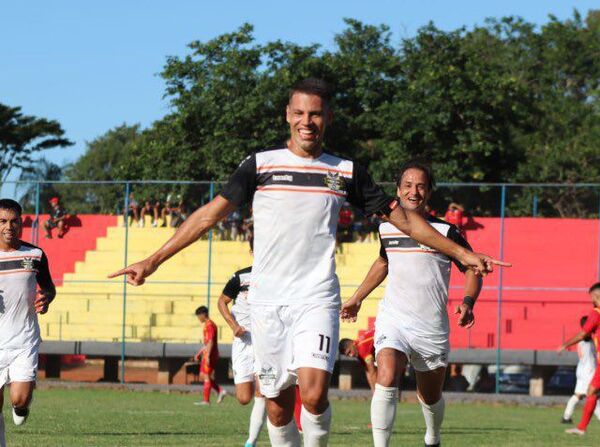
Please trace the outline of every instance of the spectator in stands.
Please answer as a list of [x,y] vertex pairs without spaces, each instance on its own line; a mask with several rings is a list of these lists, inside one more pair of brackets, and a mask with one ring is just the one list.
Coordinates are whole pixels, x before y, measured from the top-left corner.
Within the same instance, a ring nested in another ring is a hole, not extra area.
[[176,228],[180,226],[184,222],[188,215],[187,208],[182,198],[176,207],[170,209],[171,215],[171,224],[170,222],[171,227]]
[[461,233],[464,237],[464,208],[460,203],[453,202],[448,205],[448,208],[443,219],[447,222],[456,226]]
[[146,200],[144,205],[141,210],[141,217],[139,223],[139,227],[144,227],[145,223],[145,216],[148,214],[152,216],[152,224],[151,222],[152,227],[158,227],[158,222],[160,206],[160,200],[149,199],[151,200]]
[[374,392],[377,375],[377,369],[375,364],[374,329],[369,329],[361,334],[356,340],[353,340],[346,338],[341,339],[339,343],[339,354],[351,357],[356,358],[364,369],[368,383],[372,391]]
[[128,210],[125,212],[127,220],[132,217],[131,224],[136,223],[139,225],[140,219],[140,209],[139,204],[134,197],[134,193],[130,193],[128,203]]
[[240,233],[242,222],[242,217],[240,211],[236,209],[230,214],[228,218],[229,240],[236,241]]
[[51,240],[52,236],[51,232],[53,228],[57,228],[58,230],[57,236],[59,239],[63,237],[66,230],[66,219],[69,217],[66,211],[61,205],[58,197],[52,197],[49,201],[51,208],[50,212],[50,216],[48,220],[44,222],[44,226],[46,234],[45,237]]
[[203,347],[198,351],[194,357],[195,361],[201,361],[200,368],[201,377],[204,382],[203,391],[203,401],[197,402],[198,405],[210,405],[210,395],[211,389],[218,394],[217,403],[221,403],[227,392],[217,384],[215,377],[215,370],[219,356],[217,340],[217,326],[209,317],[208,308],[205,306],[201,306],[196,309],[195,313],[200,323],[203,327]]
[[337,237],[337,241],[338,247],[341,247],[341,244],[345,242],[352,242],[352,230],[354,218],[354,214],[351,208],[349,203],[345,202],[343,206],[339,213],[338,220]]
[[247,217],[243,219],[242,224],[242,233],[244,240],[244,241],[248,241],[254,237],[253,220],[252,210]]
[[446,382],[446,390],[451,391],[465,392],[468,388],[470,384],[462,373],[462,365],[454,363],[450,365],[450,374],[448,379]]
[[488,368],[485,364],[481,369],[479,376],[474,386],[473,391],[480,393],[489,393],[495,391],[495,377],[490,376]]

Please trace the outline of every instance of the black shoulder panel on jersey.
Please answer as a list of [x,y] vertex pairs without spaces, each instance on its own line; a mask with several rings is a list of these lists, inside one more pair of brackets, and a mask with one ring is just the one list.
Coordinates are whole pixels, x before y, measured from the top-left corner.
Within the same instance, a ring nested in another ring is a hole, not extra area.
[[354,161],[353,166],[352,184],[348,192],[348,201],[353,205],[363,210],[368,216],[379,212],[385,209],[389,204],[391,199],[373,180],[370,175],[364,167]]
[[251,203],[256,187],[256,179],[257,175],[256,162],[256,154],[251,154],[243,160],[231,176],[228,182],[219,194],[229,201],[238,206]]

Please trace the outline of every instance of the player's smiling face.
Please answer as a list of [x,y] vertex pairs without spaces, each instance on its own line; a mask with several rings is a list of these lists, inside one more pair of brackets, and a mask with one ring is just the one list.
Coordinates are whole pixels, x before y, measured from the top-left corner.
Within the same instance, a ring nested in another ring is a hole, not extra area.
[[15,211],[6,209],[0,209],[0,246],[6,249],[7,248],[13,247],[18,244],[19,237],[21,233],[22,223],[21,217]]
[[426,173],[420,169],[414,168],[409,168],[403,174],[397,189],[397,194],[400,199],[402,207],[409,210],[414,210],[423,211],[430,196],[431,191],[429,191],[429,181]]
[[299,156],[313,156],[318,157],[321,152],[321,146],[324,134],[327,126],[332,120],[332,114],[324,100],[316,95],[299,92],[293,94],[286,109],[286,120],[290,127],[290,149]]

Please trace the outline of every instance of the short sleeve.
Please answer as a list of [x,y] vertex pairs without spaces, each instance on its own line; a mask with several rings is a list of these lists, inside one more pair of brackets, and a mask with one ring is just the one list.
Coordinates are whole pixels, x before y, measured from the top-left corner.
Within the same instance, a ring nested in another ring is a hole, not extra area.
[[384,210],[389,206],[391,199],[373,180],[364,167],[357,163],[353,163],[353,173],[351,187],[349,190],[348,201],[353,205],[364,211],[368,216]]
[[596,330],[600,324],[600,313],[596,310],[594,309],[588,316],[587,320],[584,326],[583,327],[583,331],[584,331],[588,334],[590,334]]
[[227,283],[224,288],[222,294],[234,300],[236,299],[240,291],[241,284],[239,276],[236,272]]
[[[455,225],[451,225],[449,230],[447,234],[447,237],[454,242],[472,252],[472,248],[466,240],[461,234]],[[468,269],[458,261],[452,257],[452,262],[456,265],[459,270],[464,273]]]
[[379,236],[380,246],[379,256],[387,261],[388,261],[387,253],[386,252],[381,235],[382,234],[378,233]]
[[237,206],[245,205],[251,202],[256,188],[256,155],[252,154],[242,161],[238,167],[231,176],[228,182],[220,193],[220,195]]
[[216,327],[213,322],[212,324],[207,324],[206,337],[208,343],[211,340],[215,340],[217,334]]
[[50,274],[48,260],[45,254],[46,253],[42,253],[38,271],[36,275],[36,281],[40,288],[40,289],[54,291],[55,287]]

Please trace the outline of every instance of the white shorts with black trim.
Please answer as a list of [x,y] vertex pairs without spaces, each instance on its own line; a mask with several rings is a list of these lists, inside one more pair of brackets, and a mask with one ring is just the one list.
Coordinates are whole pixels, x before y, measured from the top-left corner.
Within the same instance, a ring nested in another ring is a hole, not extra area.
[[414,334],[409,328],[398,323],[398,320],[385,311],[381,310],[378,313],[375,324],[375,345],[376,355],[381,350],[385,348],[390,348],[404,353],[408,358],[413,368],[417,371],[422,372],[431,371],[448,365],[449,343],[449,333],[443,333],[431,338]]
[[261,393],[268,398],[277,397],[281,391],[295,384],[297,379],[296,369],[306,367],[321,369],[331,373],[336,359],[339,341],[339,304],[307,304],[283,306],[251,305],[252,336],[255,359],[254,370],[259,380]]
[[254,356],[251,333],[247,332],[241,337],[234,337],[232,345],[232,366],[235,384],[250,382],[254,382]]
[[0,349],[0,387],[13,382],[35,382],[38,368],[38,356],[39,346],[35,346],[22,349]]

